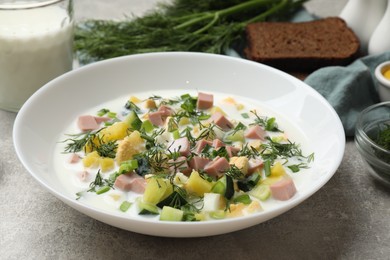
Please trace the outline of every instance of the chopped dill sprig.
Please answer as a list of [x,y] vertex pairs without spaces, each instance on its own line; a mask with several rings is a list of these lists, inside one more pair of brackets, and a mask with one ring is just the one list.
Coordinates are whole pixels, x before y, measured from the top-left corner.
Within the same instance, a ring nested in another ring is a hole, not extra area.
[[200,131],[201,129],[201,131],[197,138],[195,138],[195,141],[198,141],[203,139],[208,140],[213,140],[216,138],[216,134],[214,130],[215,126],[216,127],[218,126],[214,124],[210,124],[207,126],[202,125],[199,121]]
[[267,117],[260,117],[255,110],[252,110],[251,113],[255,115],[256,119],[255,117],[254,124],[256,124],[262,126],[266,131],[277,132],[282,132],[278,127],[276,120],[274,117],[269,118]]
[[244,130],[247,128],[243,123],[239,122],[234,128],[231,134],[232,135],[233,135],[239,131]]
[[66,153],[73,153],[82,151],[86,145],[86,144],[90,142],[90,140],[94,139],[96,135],[96,132],[90,131],[80,133],[76,134],[70,134],[66,135],[72,137],[67,139],[61,142],[67,143],[65,142],[69,143],[65,146],[64,151]]
[[245,177],[243,173],[237,166],[233,165],[231,165],[227,171],[226,170],[225,175],[227,175],[231,177],[232,179],[236,180],[240,180],[244,178]]
[[289,140],[288,139],[286,143],[281,143],[273,141],[272,138],[266,137],[266,139],[270,142],[266,143],[262,143],[261,146],[262,150],[260,153],[263,159],[273,161],[279,158],[283,159],[287,159],[291,157],[306,157],[302,155],[302,151],[299,147],[299,145],[294,143]]
[[[113,188],[114,183],[115,181],[115,179],[111,178],[106,179],[102,177],[102,176],[99,169],[95,177],[94,181],[92,181],[89,185],[89,189],[85,192],[94,192],[100,194],[101,191],[102,193],[110,189]],[[83,195],[84,191],[82,191],[76,193],[77,198],[75,199],[78,199]],[[104,191],[103,190],[104,187]]]
[[311,155],[305,156],[303,155],[299,145],[294,143],[289,140],[285,143],[274,142],[271,138],[267,137],[268,143],[261,144],[262,151],[260,153],[261,157],[265,160],[269,160],[272,165],[277,158],[285,160],[287,164],[289,158],[295,157],[299,160],[305,159],[307,161],[301,163],[287,166],[294,172],[296,172],[303,168],[308,168],[308,164],[314,160],[314,153],[309,154]]
[[245,143],[241,150],[237,153],[237,156],[244,156],[250,158],[255,158],[261,155],[260,154],[260,153],[255,147],[251,146],[247,143]]
[[118,146],[117,142],[113,141],[109,141],[105,143],[103,142],[101,138],[99,138],[99,145],[95,146],[95,149],[101,157],[115,158],[116,154],[116,150]]

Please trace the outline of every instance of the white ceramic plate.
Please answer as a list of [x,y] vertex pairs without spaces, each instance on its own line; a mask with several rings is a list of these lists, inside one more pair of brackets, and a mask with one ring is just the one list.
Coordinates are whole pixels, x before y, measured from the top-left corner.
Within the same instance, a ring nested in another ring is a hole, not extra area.
[[[95,219],[120,228],[144,234],[173,237],[192,237],[222,234],[253,226],[277,216],[296,206],[321,188],[333,175],[341,162],[345,146],[345,137],[342,125],[336,113],[326,100],[310,87],[301,81],[276,69],[242,59],[217,55],[194,53],[154,53],[122,57],[95,63],[70,72],[48,83],[38,91],[27,101],[18,114],[15,122],[13,135],[16,152],[25,167],[35,179],[59,199],[79,211]],[[185,89],[227,93],[253,99],[257,101],[289,119],[307,139],[315,156],[315,160],[310,169],[310,173],[296,195],[290,200],[280,203],[274,209],[239,218],[200,222],[163,222],[139,219],[103,211],[76,200],[74,194],[69,194],[55,173],[53,161],[53,151],[60,136],[69,125],[82,112],[119,97],[129,95],[133,92],[152,91],[157,94],[161,89]]]

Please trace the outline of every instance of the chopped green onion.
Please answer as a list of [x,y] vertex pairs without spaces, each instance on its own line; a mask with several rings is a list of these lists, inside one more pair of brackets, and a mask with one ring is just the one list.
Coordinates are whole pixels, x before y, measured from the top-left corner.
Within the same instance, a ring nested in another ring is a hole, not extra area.
[[295,173],[300,171],[300,169],[299,165],[295,164],[296,165],[291,165],[287,166],[291,171]]
[[226,214],[226,212],[222,210],[217,210],[219,211],[214,211],[209,213],[210,217],[214,219],[221,219],[225,218]]
[[176,140],[180,138],[180,133],[178,129],[177,129],[172,132],[172,133],[174,140]]
[[111,110],[104,108],[100,110],[97,112],[98,117],[99,116],[103,116],[109,112]]
[[138,168],[138,161],[134,159],[135,160],[129,160],[121,163],[119,170],[120,175],[121,174],[130,172]]
[[117,114],[114,112],[108,112],[107,115],[109,118],[115,118]]
[[133,203],[131,203],[127,201],[123,201],[121,204],[119,209],[123,212],[125,212],[129,209],[132,204]]
[[264,167],[265,175],[266,177],[270,176],[271,172],[271,162],[270,160],[266,160],[265,162],[264,160]]
[[105,186],[96,191],[97,192],[95,193],[99,195],[109,191],[111,188],[109,186]]
[[210,118],[212,116],[208,114],[202,114],[198,116],[198,119],[201,120],[206,120]]
[[248,113],[242,113],[241,116],[246,119],[250,118],[249,117]]
[[251,197],[247,194],[242,194],[244,195],[241,195],[233,199],[234,203],[242,203],[246,205],[250,204],[253,201],[249,198]]

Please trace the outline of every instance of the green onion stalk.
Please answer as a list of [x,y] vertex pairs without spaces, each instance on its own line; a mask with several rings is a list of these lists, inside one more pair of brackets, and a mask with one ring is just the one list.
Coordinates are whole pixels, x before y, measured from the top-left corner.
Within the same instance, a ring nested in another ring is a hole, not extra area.
[[153,10],[141,17],[125,17],[123,21],[101,20],[88,20],[77,24],[75,32],[75,48],[79,61],[83,64],[91,62],[125,55],[154,52],[180,51],[201,52],[221,54],[225,54],[227,50],[243,43],[245,28],[248,24],[267,20],[278,21],[286,21],[295,12],[300,9],[306,0],[193,0],[174,0],[168,4],[160,4]]

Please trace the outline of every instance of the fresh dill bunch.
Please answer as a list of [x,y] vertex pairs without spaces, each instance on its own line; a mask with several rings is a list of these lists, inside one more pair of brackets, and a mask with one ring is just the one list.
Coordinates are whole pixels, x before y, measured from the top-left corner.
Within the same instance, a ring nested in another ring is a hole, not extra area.
[[224,54],[229,49],[242,43],[245,26],[249,23],[267,20],[286,20],[287,16],[299,9],[306,0],[212,0],[173,0],[170,4],[159,4],[156,9],[141,17],[127,17],[122,21],[89,20],[77,25],[75,33],[75,50],[81,63],[88,63],[98,60],[139,53],[175,51],[188,51]]

